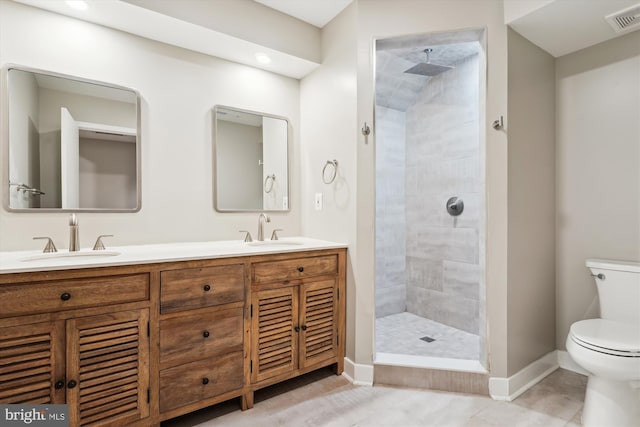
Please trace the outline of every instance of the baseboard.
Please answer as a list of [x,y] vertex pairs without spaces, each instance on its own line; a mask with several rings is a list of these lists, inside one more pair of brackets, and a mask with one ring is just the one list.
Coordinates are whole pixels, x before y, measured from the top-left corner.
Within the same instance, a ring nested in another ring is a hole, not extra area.
[[345,357],[344,362],[344,369],[343,376],[355,385],[373,386],[373,371],[374,373],[373,365],[358,364],[353,362],[349,358]]
[[558,350],[558,361],[560,368],[574,372],[580,374],[588,376],[590,375],[590,373],[577,364],[571,357],[567,351]]
[[489,392],[491,397],[495,400],[508,401],[512,401],[552,372],[559,368],[558,355],[555,350],[533,362],[515,374],[508,378],[500,378],[494,377],[489,379]]

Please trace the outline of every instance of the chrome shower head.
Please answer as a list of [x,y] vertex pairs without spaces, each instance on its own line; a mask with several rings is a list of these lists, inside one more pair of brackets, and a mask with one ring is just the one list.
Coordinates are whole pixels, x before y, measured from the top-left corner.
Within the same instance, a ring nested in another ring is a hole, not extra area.
[[408,73],[424,76],[432,77],[454,68],[456,68],[452,66],[440,65],[430,63],[429,55],[434,49],[428,48],[424,50],[426,57],[426,62],[418,64],[403,72]]

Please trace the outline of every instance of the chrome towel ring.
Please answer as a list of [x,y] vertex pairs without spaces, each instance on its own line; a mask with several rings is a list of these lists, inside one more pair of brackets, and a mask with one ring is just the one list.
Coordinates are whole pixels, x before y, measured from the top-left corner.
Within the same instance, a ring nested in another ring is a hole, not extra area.
[[[329,160],[327,160],[322,171],[322,179],[325,184],[331,184],[335,180],[337,173],[337,171],[338,161],[334,159],[333,161]],[[329,179],[327,179],[326,174],[326,170],[329,165],[333,166],[333,171]]]
[[264,184],[264,189],[265,193],[269,193],[272,191],[276,177],[275,178],[275,174],[271,174],[273,175],[268,175],[265,177]]

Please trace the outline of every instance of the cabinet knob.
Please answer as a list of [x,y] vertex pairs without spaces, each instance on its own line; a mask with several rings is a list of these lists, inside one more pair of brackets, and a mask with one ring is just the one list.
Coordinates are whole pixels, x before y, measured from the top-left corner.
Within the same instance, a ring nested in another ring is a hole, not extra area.
[[300,327],[299,326],[295,326],[294,328],[295,332],[299,332],[300,331]]
[[203,337],[206,338],[207,338],[211,335],[210,334],[208,331],[204,331],[203,333]]
[[65,292],[61,294],[60,299],[63,301],[67,301],[71,299],[71,294],[67,292]]
[[60,380],[56,382],[54,386],[56,390],[57,389],[58,390],[63,388],[65,384],[64,380]]
[[210,291],[211,290],[211,286],[208,284],[207,284],[203,286],[203,290],[206,292]]
[[300,266],[302,267],[298,267],[297,269],[299,272],[303,272],[304,271],[304,267]]
[[307,327],[308,326],[305,325],[301,326],[301,329],[304,331],[308,330],[307,329]]
[[73,380],[70,380],[67,385],[68,388],[71,389],[75,388],[77,384],[77,382]]
[[207,385],[209,383],[209,379],[205,377],[202,380],[202,384],[205,385]]

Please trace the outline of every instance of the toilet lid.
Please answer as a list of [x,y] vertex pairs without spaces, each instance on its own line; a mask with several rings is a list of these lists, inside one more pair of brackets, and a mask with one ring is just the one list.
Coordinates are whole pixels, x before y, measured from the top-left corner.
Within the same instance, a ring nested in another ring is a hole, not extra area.
[[570,332],[572,336],[577,342],[581,342],[585,344],[590,348],[595,347],[606,352],[609,350],[617,354],[624,355],[629,352],[628,356],[636,357],[640,355],[640,325],[637,325],[604,319],[589,319],[574,323],[571,327]]

